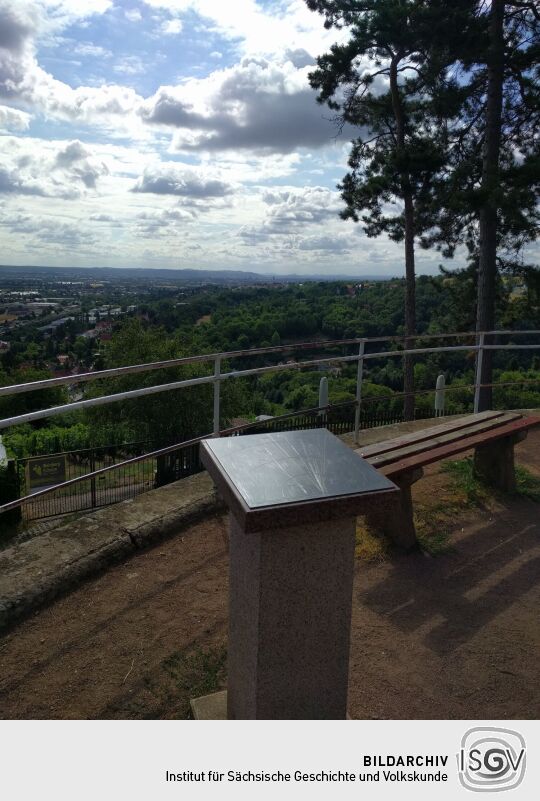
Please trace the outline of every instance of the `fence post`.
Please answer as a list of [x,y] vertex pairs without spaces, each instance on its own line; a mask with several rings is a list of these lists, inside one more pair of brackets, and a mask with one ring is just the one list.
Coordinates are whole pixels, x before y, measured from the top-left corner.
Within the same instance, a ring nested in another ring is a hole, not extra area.
[[365,345],[365,340],[361,340],[359,347],[357,369],[356,403],[355,412],[355,433],[354,435],[355,443],[358,444],[359,438],[362,391],[363,368]]
[[[0,467],[0,504],[8,503],[21,497],[20,478],[18,464],[15,460],[9,459],[5,467]],[[15,525],[22,520],[22,507],[17,507],[0,515],[0,529],[6,540],[12,535],[5,532],[5,526],[11,525]]]
[[220,382],[221,368],[221,358],[217,356],[214,362],[214,393],[213,416],[213,436],[219,436],[220,428],[220,388],[221,380]]
[[476,364],[475,386],[474,407],[474,414],[479,412],[482,377],[483,358],[485,334],[483,332],[479,334]]
[[[91,506],[93,509],[97,507],[97,502],[96,481],[95,476],[91,478]],[[94,472],[96,469],[96,464],[95,451],[92,450],[90,456],[90,472]]]

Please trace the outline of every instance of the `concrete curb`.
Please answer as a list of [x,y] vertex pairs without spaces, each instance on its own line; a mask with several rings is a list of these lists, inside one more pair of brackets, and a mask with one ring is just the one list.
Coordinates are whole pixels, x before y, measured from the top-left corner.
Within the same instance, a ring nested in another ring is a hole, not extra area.
[[101,510],[58,527],[34,539],[15,545],[0,552],[0,632],[89,577],[145,547],[149,547],[163,538],[176,534],[207,515],[217,513],[225,508],[215,492],[211,479],[205,472]]

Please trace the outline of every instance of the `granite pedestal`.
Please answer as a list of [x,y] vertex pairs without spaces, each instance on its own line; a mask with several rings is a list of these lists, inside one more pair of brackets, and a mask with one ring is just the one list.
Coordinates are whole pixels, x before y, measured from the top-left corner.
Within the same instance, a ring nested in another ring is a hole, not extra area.
[[394,485],[325,429],[207,440],[201,444],[201,458],[230,508],[230,581],[227,714],[228,719],[345,719],[346,715],[356,516],[379,507],[398,491]]

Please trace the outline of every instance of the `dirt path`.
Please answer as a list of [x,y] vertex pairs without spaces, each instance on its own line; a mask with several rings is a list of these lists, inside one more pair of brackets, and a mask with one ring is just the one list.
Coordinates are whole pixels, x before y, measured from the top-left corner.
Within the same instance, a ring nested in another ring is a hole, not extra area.
[[[350,712],[354,718],[537,718],[540,711],[539,673],[540,637],[540,505],[526,499],[509,499],[462,513],[453,527],[450,552],[433,559],[422,555],[397,557],[376,564],[357,563],[354,594],[350,681]],[[187,533],[137,555],[33,616],[0,640],[0,715],[5,718],[99,718],[184,717],[189,698],[222,683],[227,631],[227,534],[225,518],[216,517],[191,528]],[[443,494],[447,478],[436,465],[415,488],[416,500],[428,505]],[[519,446],[520,460],[540,476],[540,431]]]

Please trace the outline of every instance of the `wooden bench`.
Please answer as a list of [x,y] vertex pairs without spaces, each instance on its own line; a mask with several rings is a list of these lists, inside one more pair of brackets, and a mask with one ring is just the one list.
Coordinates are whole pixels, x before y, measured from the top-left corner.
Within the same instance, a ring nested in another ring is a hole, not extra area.
[[413,517],[411,486],[422,477],[424,466],[474,448],[474,472],[482,480],[505,492],[514,492],[516,488],[514,461],[514,445],[526,437],[528,431],[531,427],[540,425],[540,417],[525,416],[514,412],[486,411],[368,446],[359,448],[355,451],[393,481],[401,489],[399,501],[383,510],[368,516],[368,525],[388,535],[400,547],[410,550],[418,546]]

